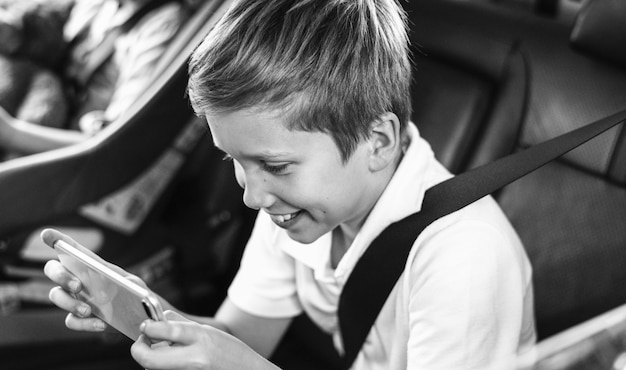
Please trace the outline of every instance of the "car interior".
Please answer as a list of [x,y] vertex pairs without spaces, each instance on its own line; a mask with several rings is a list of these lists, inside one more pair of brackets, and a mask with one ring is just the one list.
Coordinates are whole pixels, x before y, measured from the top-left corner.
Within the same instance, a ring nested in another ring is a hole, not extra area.
[[[143,278],[150,287],[182,310],[193,314],[212,315],[224,298],[257,214],[245,207],[231,166],[214,147],[204,120],[194,115],[185,94],[187,57],[233,1],[229,0],[204,0],[173,42],[153,83],[128,113],[91,139],[74,146],[0,163],[0,356],[3,369],[139,369],[129,354],[130,341],[117,333],[77,333],[64,327],[65,313],[48,303],[47,293],[51,286],[42,273],[43,263],[52,253],[39,239],[39,232],[48,226],[64,231],[108,260]],[[461,173],[626,109],[626,2],[610,0],[399,0],[407,12],[414,72],[412,88],[413,120],[431,145],[438,159],[454,173]],[[626,267],[626,132],[622,124],[493,194],[520,234],[533,268],[538,351],[521,362],[520,369],[611,369],[625,350]],[[271,360],[285,369],[332,369],[340,367],[329,337],[303,316],[296,319]]]

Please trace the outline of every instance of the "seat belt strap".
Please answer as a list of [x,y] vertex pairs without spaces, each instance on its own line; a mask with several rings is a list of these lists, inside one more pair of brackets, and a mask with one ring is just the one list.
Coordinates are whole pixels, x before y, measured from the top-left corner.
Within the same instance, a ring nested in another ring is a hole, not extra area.
[[474,202],[548,163],[614,126],[626,120],[626,109],[615,114],[534,146],[458,175],[432,187],[426,191],[421,210],[387,227],[370,245],[359,260],[349,277],[339,298],[338,313],[339,326],[344,348],[343,364],[346,369],[351,367],[387,298],[404,270],[410,250],[419,234],[431,223]]

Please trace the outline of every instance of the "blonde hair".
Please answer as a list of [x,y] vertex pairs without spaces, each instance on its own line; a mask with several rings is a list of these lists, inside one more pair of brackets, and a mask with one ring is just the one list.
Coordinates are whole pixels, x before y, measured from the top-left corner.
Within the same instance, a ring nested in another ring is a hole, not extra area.
[[411,114],[410,86],[411,76],[405,14],[395,0],[240,0],[234,4],[197,48],[190,59],[188,92],[193,107],[197,114],[206,114],[230,112],[242,109],[285,109],[289,129],[329,133],[333,137],[341,152],[343,159],[347,160],[360,140],[369,136],[371,122],[385,112],[394,112],[404,128]]

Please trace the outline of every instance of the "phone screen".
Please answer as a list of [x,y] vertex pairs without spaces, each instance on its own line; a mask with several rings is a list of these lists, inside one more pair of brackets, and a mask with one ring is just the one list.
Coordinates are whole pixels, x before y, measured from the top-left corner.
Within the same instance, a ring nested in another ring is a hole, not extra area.
[[83,251],[77,249],[62,241],[58,241],[53,244],[61,263],[82,282],[83,288],[78,298],[92,306],[92,313],[134,341],[140,336],[139,326],[145,319],[163,320],[163,315],[158,299],[148,290],[122,276]]

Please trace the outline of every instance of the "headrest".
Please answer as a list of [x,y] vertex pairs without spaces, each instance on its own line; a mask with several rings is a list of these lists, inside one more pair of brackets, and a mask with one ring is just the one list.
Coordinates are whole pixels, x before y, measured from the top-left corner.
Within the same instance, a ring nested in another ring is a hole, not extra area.
[[603,58],[618,64],[622,67],[626,67],[626,1],[622,0],[587,0],[577,15],[570,38],[571,45],[575,50],[595,56]]

